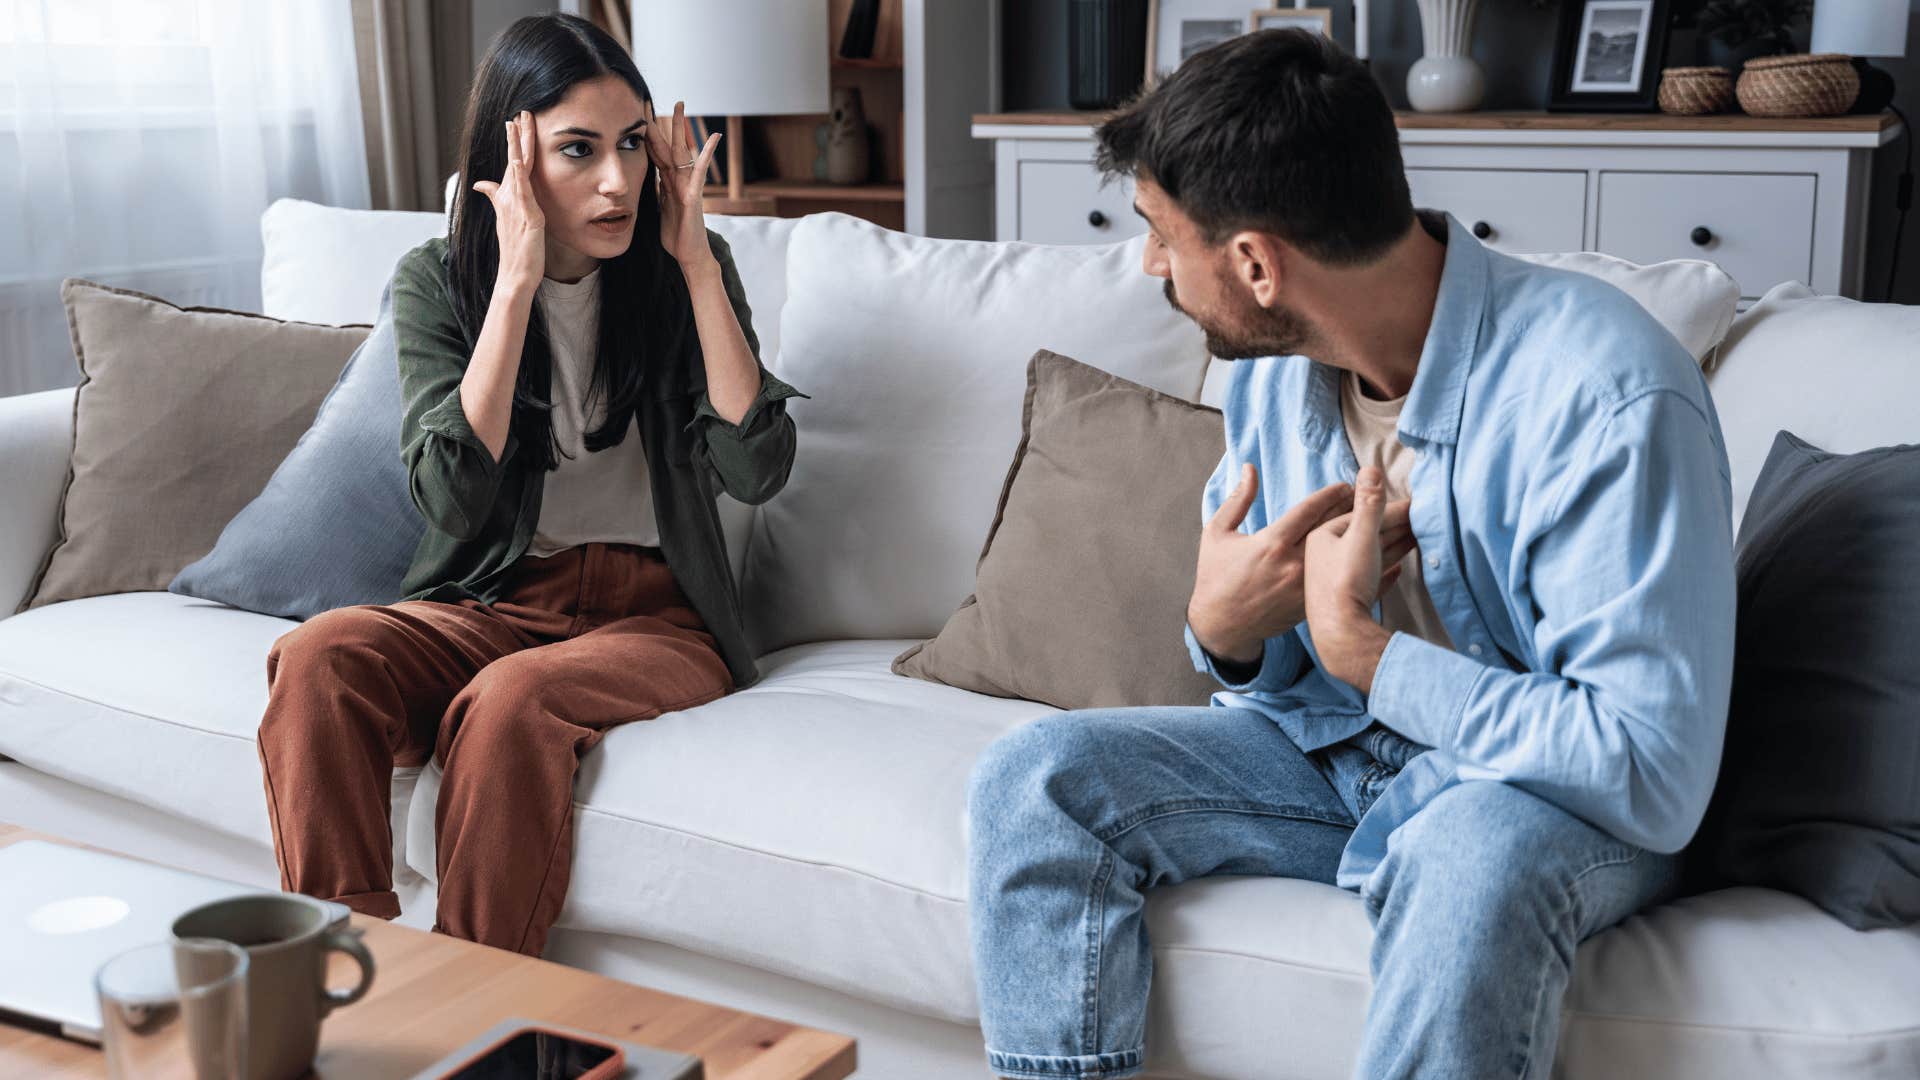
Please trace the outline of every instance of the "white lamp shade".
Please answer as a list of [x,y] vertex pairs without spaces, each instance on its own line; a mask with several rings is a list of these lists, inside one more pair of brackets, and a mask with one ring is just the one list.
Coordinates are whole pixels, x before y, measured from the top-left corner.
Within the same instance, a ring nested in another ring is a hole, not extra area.
[[823,113],[829,111],[829,59],[831,54],[828,0],[634,0],[632,31],[634,59],[661,112],[670,111],[674,102],[684,99],[689,115],[746,115]]
[[1810,49],[1814,53],[1840,53],[1854,56],[1895,57],[1905,56],[1909,13],[1909,0],[1817,0],[1814,10]]

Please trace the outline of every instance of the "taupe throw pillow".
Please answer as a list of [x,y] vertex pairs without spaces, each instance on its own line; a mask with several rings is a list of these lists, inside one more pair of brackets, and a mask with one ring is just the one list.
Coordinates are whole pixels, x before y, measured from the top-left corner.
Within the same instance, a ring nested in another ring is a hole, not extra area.
[[1067,708],[1206,703],[1218,684],[1193,668],[1182,636],[1199,543],[1203,487],[1225,451],[1223,422],[1219,411],[1152,390],[1044,349],[1030,361],[1021,440],[1009,469],[991,529],[977,565],[975,589],[935,638],[901,653],[891,667],[897,673],[997,696],[1027,699]]
[[328,327],[206,307],[180,307],[147,294],[69,278],[61,286],[81,378],[75,400],[74,440],[59,515],[60,538],[50,550],[16,613],[55,602],[110,593],[163,590],[182,568],[210,551],[226,523],[254,497],[313,420],[318,406],[371,326]]

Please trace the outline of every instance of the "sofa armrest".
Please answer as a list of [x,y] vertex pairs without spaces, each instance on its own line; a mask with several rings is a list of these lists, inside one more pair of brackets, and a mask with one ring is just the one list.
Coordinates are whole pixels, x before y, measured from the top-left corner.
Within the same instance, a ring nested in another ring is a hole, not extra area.
[[13,614],[58,536],[58,508],[65,484],[73,436],[73,414],[76,388],[67,388],[0,398],[0,620]]

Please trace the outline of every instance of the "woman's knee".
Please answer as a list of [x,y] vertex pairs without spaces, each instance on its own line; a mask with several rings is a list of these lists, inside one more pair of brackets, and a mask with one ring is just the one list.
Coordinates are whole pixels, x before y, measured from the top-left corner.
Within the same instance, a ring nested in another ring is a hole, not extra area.
[[274,641],[268,653],[269,680],[288,667],[322,666],[332,668],[378,657],[384,643],[392,638],[387,619],[376,606],[360,605],[327,610],[306,620]]

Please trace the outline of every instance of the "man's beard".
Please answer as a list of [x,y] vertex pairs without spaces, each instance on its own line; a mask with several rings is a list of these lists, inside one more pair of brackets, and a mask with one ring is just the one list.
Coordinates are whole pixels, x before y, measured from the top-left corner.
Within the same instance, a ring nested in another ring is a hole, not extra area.
[[1216,325],[1197,317],[1178,302],[1173,282],[1170,278],[1164,282],[1163,291],[1169,304],[1176,310],[1187,316],[1202,329],[1210,355],[1225,360],[1247,359],[1303,353],[1315,337],[1312,326],[1294,311],[1285,307],[1265,308],[1249,303],[1243,311],[1239,326]]

